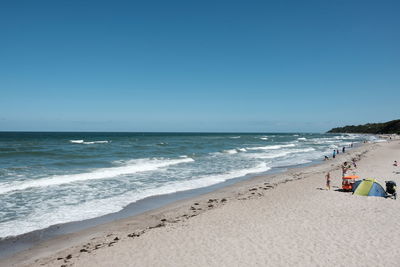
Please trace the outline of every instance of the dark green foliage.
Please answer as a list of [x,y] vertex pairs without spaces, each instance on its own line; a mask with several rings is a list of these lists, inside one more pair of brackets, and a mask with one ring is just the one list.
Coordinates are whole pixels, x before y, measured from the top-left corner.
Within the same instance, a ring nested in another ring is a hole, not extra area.
[[341,127],[334,128],[328,131],[328,133],[359,133],[380,134],[400,134],[400,120],[394,120],[389,122],[381,123],[370,123],[362,125],[356,125],[358,126],[353,125],[349,126]]

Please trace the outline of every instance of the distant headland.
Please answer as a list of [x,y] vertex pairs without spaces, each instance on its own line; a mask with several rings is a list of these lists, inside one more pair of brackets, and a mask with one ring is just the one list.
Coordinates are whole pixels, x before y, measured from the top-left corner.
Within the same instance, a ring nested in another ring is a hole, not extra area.
[[352,125],[341,127],[334,128],[328,131],[327,133],[359,133],[380,134],[400,134],[400,120],[393,120],[388,122],[380,123],[369,123],[362,125]]

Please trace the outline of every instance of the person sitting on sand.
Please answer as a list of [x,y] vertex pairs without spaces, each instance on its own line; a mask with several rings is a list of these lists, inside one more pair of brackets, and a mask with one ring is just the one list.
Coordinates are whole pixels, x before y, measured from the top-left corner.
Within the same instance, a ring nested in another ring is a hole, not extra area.
[[324,158],[325,162],[327,160],[329,160],[329,158],[330,157],[326,156]]
[[398,166],[398,164],[396,160],[395,159],[393,166]]
[[330,177],[330,173],[328,172],[325,177],[326,179],[326,186],[327,190],[330,190],[330,185],[331,181]]

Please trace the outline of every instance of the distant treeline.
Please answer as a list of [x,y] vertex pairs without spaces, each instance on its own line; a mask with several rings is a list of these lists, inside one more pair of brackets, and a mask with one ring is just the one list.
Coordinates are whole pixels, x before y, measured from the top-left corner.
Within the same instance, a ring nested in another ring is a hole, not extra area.
[[392,121],[381,123],[370,123],[362,125],[356,125],[358,126],[353,125],[341,127],[334,128],[328,131],[328,133],[358,133],[379,134],[400,134],[400,120],[392,120]]

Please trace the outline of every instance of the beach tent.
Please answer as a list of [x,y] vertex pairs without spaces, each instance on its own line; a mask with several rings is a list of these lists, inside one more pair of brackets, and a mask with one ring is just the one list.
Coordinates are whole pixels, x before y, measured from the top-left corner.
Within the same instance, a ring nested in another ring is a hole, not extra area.
[[386,193],[384,188],[374,179],[368,178],[370,179],[364,179],[361,181],[356,182],[355,187],[354,194],[356,195],[365,196],[369,196],[386,197]]

